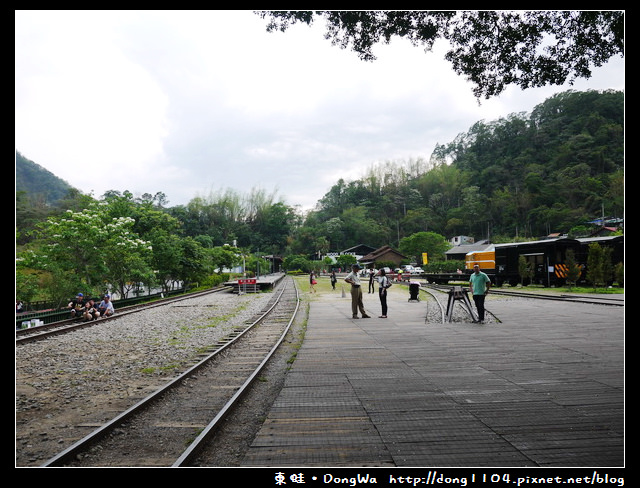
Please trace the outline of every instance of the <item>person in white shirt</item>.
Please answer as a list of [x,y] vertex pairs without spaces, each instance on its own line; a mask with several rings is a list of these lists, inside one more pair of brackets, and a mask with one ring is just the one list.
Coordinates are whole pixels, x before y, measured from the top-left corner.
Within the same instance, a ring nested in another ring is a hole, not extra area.
[[371,318],[365,311],[363,303],[363,298],[359,273],[361,267],[355,263],[352,267],[352,271],[346,276],[345,281],[351,285],[352,313],[352,319],[358,319],[358,310],[361,312],[362,318]]
[[387,313],[388,309],[387,302],[387,289],[392,285],[388,277],[387,277],[384,269],[380,269],[378,278],[379,288],[379,296],[381,304],[382,312],[381,318],[387,318]]
[[112,315],[115,311],[113,304],[110,299],[110,295],[105,295],[103,299],[98,306],[98,310],[101,317],[108,317]]
[[369,274],[369,286],[368,293],[375,293],[375,287],[374,285],[376,272],[374,268],[370,268],[368,272]]

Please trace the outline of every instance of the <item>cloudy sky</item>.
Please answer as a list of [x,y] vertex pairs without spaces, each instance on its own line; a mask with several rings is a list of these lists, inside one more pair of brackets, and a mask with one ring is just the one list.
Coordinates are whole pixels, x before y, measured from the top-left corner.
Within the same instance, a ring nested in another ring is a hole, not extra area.
[[83,192],[99,197],[107,190],[130,191],[135,195],[165,193],[171,206],[187,204],[195,196],[205,197],[230,189],[247,196],[252,190],[263,190],[290,205],[310,209],[341,177],[348,181],[362,177],[370,167],[385,161],[401,162],[421,158],[428,160],[436,144],[446,144],[480,120],[489,122],[519,112],[528,112],[551,95],[567,89],[624,89],[624,60],[616,58],[594,72],[593,77],[570,86],[522,90],[510,87],[502,96],[478,104],[468,83],[443,60],[445,46],[437,43],[429,54],[401,39],[376,47],[376,62],[361,62],[353,51],[339,49],[323,38],[324,24],[295,26],[284,33],[266,33],[266,21],[249,11],[15,11],[15,150]]

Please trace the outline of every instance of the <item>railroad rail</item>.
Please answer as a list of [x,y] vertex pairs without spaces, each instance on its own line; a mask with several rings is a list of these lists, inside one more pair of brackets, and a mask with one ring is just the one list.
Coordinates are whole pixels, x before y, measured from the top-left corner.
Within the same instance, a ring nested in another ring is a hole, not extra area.
[[[432,316],[439,317],[439,322],[443,324],[445,323],[445,316],[446,314],[444,305],[440,301],[434,290],[420,286],[420,291],[422,291],[429,295],[433,300],[427,300],[427,311],[425,317],[425,323],[429,321]],[[433,301],[437,306],[435,313],[430,309],[430,305]]]
[[145,467],[150,466],[189,466],[198,454],[204,450],[221,423],[248,390],[284,339],[297,314],[299,306],[299,292],[293,279],[289,278],[282,281],[274,291],[274,298],[265,310],[232,333],[217,348],[198,363],[164,386],[46,462],[42,466],[66,466],[89,467],[112,466]]
[[[562,293],[545,293],[533,291],[515,290],[511,290],[500,288],[492,287],[490,291],[491,295],[511,296],[515,297],[548,300],[563,301],[601,305],[620,306],[624,306],[624,297],[620,295],[603,296],[577,295]],[[429,288],[434,290],[447,291],[451,289],[453,285],[421,284],[421,289]]]
[[624,298],[615,296],[605,297],[600,296],[576,295],[530,292],[515,290],[507,290],[492,288],[491,289],[490,293],[495,295],[510,296],[535,299],[560,301],[581,303],[612,306],[624,306]]
[[[462,303],[462,302],[456,300],[452,302],[450,294],[453,287],[450,285],[426,284],[421,283],[420,290],[432,296],[439,308],[439,314],[435,313],[441,317],[440,323],[444,324],[452,319],[454,309],[461,309],[470,319],[475,320],[474,311],[468,306],[455,306]],[[446,308],[443,304],[442,304],[435,292],[445,293],[450,297]],[[485,308],[485,314],[490,315],[496,323],[501,323],[501,320],[489,310]],[[427,313],[425,317],[425,323],[429,321],[430,317],[434,317],[434,313],[429,311],[429,305],[427,305]]]
[[195,298],[225,291],[231,290],[231,286],[219,286],[206,290],[187,294],[176,297],[169,297],[145,303],[119,308],[116,313],[109,317],[102,317],[98,319],[89,321],[85,321],[81,318],[68,319],[27,328],[16,330],[16,344],[33,341],[83,328],[89,327],[133,313],[144,311],[156,307],[178,302],[183,300]]

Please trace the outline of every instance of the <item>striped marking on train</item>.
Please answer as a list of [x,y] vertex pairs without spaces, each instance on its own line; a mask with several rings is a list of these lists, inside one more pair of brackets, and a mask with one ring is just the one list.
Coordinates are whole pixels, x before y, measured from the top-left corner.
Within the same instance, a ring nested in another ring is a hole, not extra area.
[[566,278],[568,275],[568,266],[564,264],[557,264],[554,266],[555,274],[558,278]]

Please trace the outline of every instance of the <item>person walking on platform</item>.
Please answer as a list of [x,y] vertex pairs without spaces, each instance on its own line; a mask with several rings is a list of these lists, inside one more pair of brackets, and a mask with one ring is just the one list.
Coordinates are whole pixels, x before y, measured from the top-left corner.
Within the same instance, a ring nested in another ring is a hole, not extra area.
[[485,310],[484,306],[485,298],[491,286],[491,281],[487,274],[480,271],[479,265],[475,264],[473,269],[473,273],[471,274],[469,283],[474,302],[478,312],[478,321],[474,321],[474,323],[484,323]]
[[331,285],[332,285],[332,289],[335,290],[335,286],[337,281],[335,270],[332,270],[330,277]]
[[372,268],[370,268],[368,272],[369,274],[369,284],[368,293],[375,293],[375,284],[374,286],[375,278],[375,270],[372,266]]
[[352,267],[352,271],[346,276],[345,281],[351,285],[351,294],[352,316],[353,319],[358,319],[358,311],[359,309],[363,318],[370,318],[370,316],[366,314],[363,304],[360,276],[359,277],[360,266],[355,263]]
[[388,309],[387,302],[387,289],[392,285],[389,279],[386,275],[384,268],[381,268],[379,272],[378,282],[379,286],[379,295],[382,311],[382,315],[378,318],[387,318],[387,313]]
[[316,293],[315,285],[317,284],[316,275],[314,271],[312,270],[310,273],[309,277],[310,287],[310,293]]

